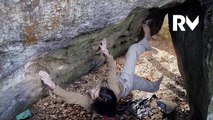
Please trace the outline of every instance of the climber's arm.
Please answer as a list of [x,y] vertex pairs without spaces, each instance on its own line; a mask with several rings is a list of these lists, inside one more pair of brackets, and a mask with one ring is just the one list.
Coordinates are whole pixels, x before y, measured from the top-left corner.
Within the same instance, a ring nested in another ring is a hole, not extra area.
[[63,89],[54,83],[51,79],[49,75],[46,71],[41,71],[39,72],[40,78],[46,86],[47,85],[51,90],[51,91],[63,100],[68,103],[73,104],[77,104],[85,108],[89,108],[91,100],[90,96],[88,95],[84,95],[79,93],[69,92]]

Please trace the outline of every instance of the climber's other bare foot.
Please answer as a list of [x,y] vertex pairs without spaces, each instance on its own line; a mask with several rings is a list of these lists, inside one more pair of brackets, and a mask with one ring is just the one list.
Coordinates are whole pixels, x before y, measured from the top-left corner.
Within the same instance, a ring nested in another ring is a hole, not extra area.
[[145,21],[142,25],[144,31],[144,35],[149,41],[151,38],[150,27],[148,25],[150,21]]

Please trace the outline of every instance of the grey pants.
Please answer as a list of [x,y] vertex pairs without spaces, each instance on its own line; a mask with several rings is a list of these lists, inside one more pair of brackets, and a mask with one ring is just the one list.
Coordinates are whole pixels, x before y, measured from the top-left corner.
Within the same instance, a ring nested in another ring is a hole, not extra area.
[[135,66],[136,66],[137,59],[144,51],[151,50],[151,48],[149,44],[147,39],[145,37],[144,39],[137,43],[130,46],[130,48],[129,48],[125,58],[124,68],[122,70],[120,74],[118,74],[117,79],[123,84],[124,88],[123,93],[122,92],[121,96],[126,96],[128,95],[130,91],[135,90],[140,90],[148,92],[154,92],[158,90],[159,88],[160,83],[158,82],[153,82],[146,80],[141,77],[138,76],[134,74],[135,70]]

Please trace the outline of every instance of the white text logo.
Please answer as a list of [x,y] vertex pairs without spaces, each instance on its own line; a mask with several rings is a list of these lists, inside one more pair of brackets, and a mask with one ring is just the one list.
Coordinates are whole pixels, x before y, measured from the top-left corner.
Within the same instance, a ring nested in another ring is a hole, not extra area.
[[[188,17],[188,16],[185,17],[181,15],[173,15],[173,31],[177,31],[178,27],[179,27],[181,31],[186,31],[183,25],[186,23],[192,31],[193,31],[198,24],[199,22],[199,16],[197,16],[195,20],[192,22]],[[178,22],[179,19],[180,22]]]

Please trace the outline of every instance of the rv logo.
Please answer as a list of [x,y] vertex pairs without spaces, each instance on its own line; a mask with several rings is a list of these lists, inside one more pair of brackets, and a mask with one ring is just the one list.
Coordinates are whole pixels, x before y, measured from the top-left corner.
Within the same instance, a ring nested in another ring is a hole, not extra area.
[[196,28],[195,27],[199,24],[199,16],[195,17],[197,18],[192,22],[188,17],[189,16],[185,16],[185,17],[181,15],[173,15],[173,31],[177,31],[178,30],[178,26],[179,27],[181,31],[186,31],[183,25],[186,23],[192,31]]

